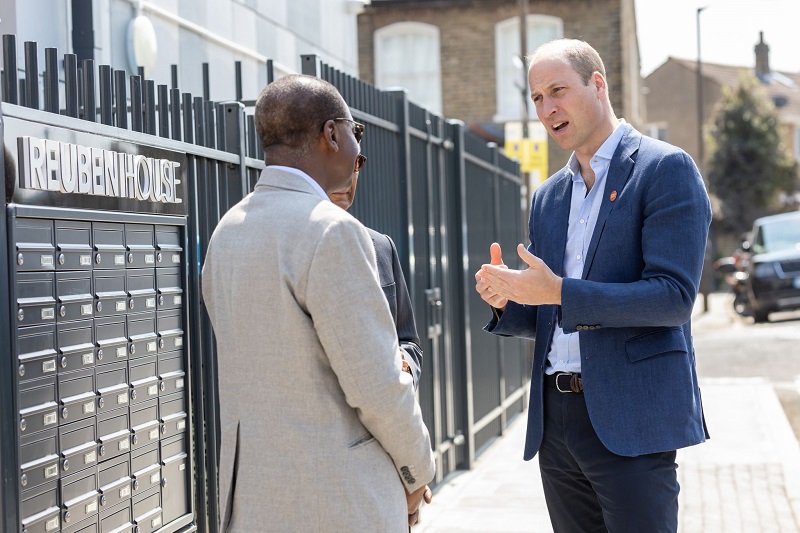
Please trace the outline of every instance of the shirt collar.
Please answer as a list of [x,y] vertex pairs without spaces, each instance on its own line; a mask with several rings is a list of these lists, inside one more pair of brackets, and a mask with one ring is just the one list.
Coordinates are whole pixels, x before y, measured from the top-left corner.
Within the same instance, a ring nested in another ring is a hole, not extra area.
[[297,176],[301,177],[306,180],[323,199],[329,200],[329,198],[317,181],[316,181],[305,172],[297,168],[278,165],[268,165],[267,168],[279,170],[291,173]]
[[[607,160],[611,160],[615,151],[627,129],[625,119],[619,119],[618,124],[613,131],[597,151],[593,157],[598,157]],[[567,167],[574,181],[580,170],[579,163],[575,152],[573,152],[568,160]]]

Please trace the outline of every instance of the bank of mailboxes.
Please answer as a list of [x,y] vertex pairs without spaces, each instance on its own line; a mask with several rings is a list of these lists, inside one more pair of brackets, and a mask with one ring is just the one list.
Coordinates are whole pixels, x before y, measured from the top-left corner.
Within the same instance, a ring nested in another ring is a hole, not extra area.
[[170,524],[192,512],[189,463],[188,402],[185,385],[182,227],[140,223],[118,223],[17,217],[13,220],[16,278],[16,339],[19,443],[20,531],[27,533],[75,532],[136,532],[170,531]]

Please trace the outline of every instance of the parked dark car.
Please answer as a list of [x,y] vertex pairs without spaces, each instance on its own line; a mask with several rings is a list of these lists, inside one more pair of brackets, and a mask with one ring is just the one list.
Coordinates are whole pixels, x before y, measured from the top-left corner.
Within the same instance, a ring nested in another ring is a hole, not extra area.
[[764,322],[768,320],[769,313],[774,311],[800,309],[800,211],[763,217],[755,220],[750,236],[750,240],[742,244],[744,255],[741,267],[748,274],[746,283],[751,312],[755,322]]

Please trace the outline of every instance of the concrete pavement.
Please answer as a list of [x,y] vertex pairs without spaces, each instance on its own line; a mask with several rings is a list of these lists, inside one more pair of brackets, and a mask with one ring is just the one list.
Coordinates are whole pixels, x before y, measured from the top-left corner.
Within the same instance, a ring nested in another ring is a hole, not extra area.
[[[700,379],[707,422],[712,438],[704,444],[678,451],[678,476],[682,489],[680,497],[679,530],[683,533],[703,533],[800,532],[800,448],[779,401],[770,383],[760,378]],[[423,508],[420,523],[411,530],[416,533],[552,533],[543,496],[537,460],[522,461],[526,411],[509,425],[505,435],[499,438],[477,459],[473,470],[453,475],[437,489],[432,504]],[[701,314],[697,306],[694,330],[724,326],[725,314]],[[720,305],[726,295],[712,295],[711,306]]]

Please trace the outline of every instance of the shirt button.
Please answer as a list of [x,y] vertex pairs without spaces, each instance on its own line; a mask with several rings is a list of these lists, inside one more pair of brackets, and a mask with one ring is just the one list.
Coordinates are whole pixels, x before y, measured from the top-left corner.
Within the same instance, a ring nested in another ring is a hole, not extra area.
[[584,218],[583,220],[582,218],[580,221],[581,224],[584,224],[585,222]]
[[578,255],[577,258],[578,261],[582,260],[581,259],[581,255]]

